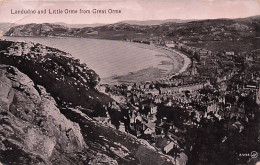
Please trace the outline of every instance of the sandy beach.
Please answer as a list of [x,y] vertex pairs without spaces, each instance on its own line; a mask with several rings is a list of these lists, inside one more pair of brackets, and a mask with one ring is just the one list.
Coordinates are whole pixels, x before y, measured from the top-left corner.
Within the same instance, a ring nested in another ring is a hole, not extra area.
[[177,75],[187,70],[191,62],[189,58],[185,55],[181,53],[167,47],[151,45],[133,43],[134,45],[143,49],[147,49],[162,53],[160,55],[156,55],[169,59],[167,61],[163,60],[160,65],[165,67],[172,68],[170,69],[164,69],[157,67],[151,67],[134,72],[121,76],[114,76],[102,79],[100,83],[108,84],[112,84],[131,83],[142,82],[151,81],[155,81],[161,79],[166,78],[170,76]]

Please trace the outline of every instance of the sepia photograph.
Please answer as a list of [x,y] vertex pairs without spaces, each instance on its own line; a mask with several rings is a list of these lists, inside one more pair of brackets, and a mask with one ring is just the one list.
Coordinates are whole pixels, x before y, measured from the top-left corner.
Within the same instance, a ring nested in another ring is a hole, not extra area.
[[53,0],[0,0],[0,165],[260,165],[260,0],[255,0]]

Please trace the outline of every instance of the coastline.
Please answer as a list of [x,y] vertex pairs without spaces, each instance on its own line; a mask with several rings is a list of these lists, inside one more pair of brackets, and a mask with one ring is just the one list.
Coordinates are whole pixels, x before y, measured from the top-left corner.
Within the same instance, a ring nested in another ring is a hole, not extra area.
[[163,49],[167,49],[165,50],[172,52],[174,56],[175,55],[176,57],[176,54],[182,58],[182,65],[183,65],[180,70],[176,73],[173,75],[178,75],[186,71],[191,63],[191,61],[189,57],[184,54],[180,52],[175,50],[168,47],[163,47]]
[[172,76],[181,74],[182,73],[187,70],[190,65],[191,61],[187,56],[175,50],[168,47],[162,46],[153,45],[149,45],[138,43],[132,43],[136,46],[140,47],[144,49],[148,49],[163,53],[163,55],[159,55],[157,56],[162,56],[168,58],[167,64],[163,64],[162,62],[166,62],[162,60],[160,65],[171,65],[171,69],[166,73],[164,72],[166,71],[156,67],[150,67],[136,72],[132,72],[122,76],[113,76],[101,79],[101,84],[107,84],[111,85],[116,84],[123,84],[121,83],[128,84],[142,82],[157,81],[162,79],[166,79]]
[[[188,67],[190,63],[190,59],[186,56],[183,54],[173,50],[164,46],[159,46],[151,44],[150,45],[141,43],[138,43],[120,40],[110,40],[113,41],[129,44],[135,47],[141,48],[142,49],[151,50],[157,52],[158,54],[154,56],[160,57],[157,65],[155,66],[147,66],[141,69],[134,71],[129,71],[129,72],[122,75],[117,75],[106,77],[101,78],[101,84],[107,84],[114,85],[112,84],[133,83],[155,81],[162,79],[167,78],[174,75],[177,75],[185,71]],[[2,39],[7,39],[14,38],[18,39],[24,37],[17,37],[3,36]],[[46,37],[42,36],[42,37],[39,38],[53,38],[59,39],[68,38],[68,37]],[[23,38],[38,38],[40,37],[31,36],[28,36]],[[94,40],[105,40],[109,41],[107,39],[92,39]],[[91,40],[92,38],[77,38],[80,39],[89,39]],[[72,56],[74,56],[73,53]]]

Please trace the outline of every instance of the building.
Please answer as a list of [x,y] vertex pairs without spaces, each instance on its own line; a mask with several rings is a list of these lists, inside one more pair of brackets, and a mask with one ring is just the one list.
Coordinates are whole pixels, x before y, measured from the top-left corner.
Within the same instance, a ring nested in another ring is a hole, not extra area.
[[155,133],[155,128],[156,124],[151,122],[147,122],[149,123],[145,124],[145,129],[144,134],[148,134],[151,135]]
[[144,93],[147,94],[152,94],[153,96],[158,95],[159,95],[159,90],[155,88],[154,89],[150,89],[144,90]]
[[157,112],[157,106],[153,104],[151,104],[150,107],[150,113],[152,114],[156,114]]
[[163,148],[165,149],[163,149],[166,154],[169,152],[174,148],[175,144],[172,142],[168,142],[168,144]]

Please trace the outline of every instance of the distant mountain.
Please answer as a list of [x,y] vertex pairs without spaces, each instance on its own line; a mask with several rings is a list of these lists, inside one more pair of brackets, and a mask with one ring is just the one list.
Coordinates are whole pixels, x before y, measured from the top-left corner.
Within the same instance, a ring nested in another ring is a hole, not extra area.
[[122,21],[118,23],[126,23],[132,25],[145,25],[149,26],[154,25],[158,25],[163,24],[168,22],[175,23],[183,23],[193,21],[195,20],[189,20],[173,19],[168,19],[164,20],[150,20],[144,21],[130,20]]
[[0,37],[2,35],[12,27],[17,25],[18,24],[10,23],[0,23]]
[[61,22],[58,22],[53,24],[57,24],[71,28],[79,28],[90,27],[94,27],[106,25],[101,23],[87,24],[69,24]]
[[46,23],[42,24],[38,24],[32,23],[33,24],[20,25],[11,27],[5,34],[5,35],[12,36],[42,36],[57,35],[61,35],[67,32],[69,28],[66,27],[61,25]]
[[[131,25],[142,25],[146,26],[157,25],[163,24],[168,22],[175,23],[183,23],[193,21],[195,20],[189,20],[173,19],[167,19],[165,20],[149,20],[143,21],[133,20],[129,20],[121,21],[113,24],[118,24],[125,23]],[[69,24],[61,22],[58,22],[53,24],[57,24],[65,26],[71,28],[77,28],[92,27],[96,27],[108,25],[104,23],[85,24]]]
[[260,15],[256,15],[254,16],[242,18],[238,18],[237,20],[242,20],[246,21],[253,20],[260,20]]
[[70,28],[66,26],[57,24],[53,24],[49,23],[38,24],[32,23],[33,24],[28,24],[15,26],[11,27],[4,35],[9,36],[32,36],[51,37],[88,37],[86,36],[91,35],[95,34],[94,28],[89,27],[79,28]]
[[94,27],[74,28],[69,27],[64,25],[56,24],[33,24],[21,25],[10,28],[4,35],[11,36],[44,36],[73,37],[94,38],[98,38],[120,40],[156,40],[161,37],[173,40],[182,40],[187,41],[187,40],[196,42],[199,41],[215,41],[231,39],[240,40],[241,38],[245,38],[260,37],[260,16],[256,16],[252,17],[235,19],[218,19],[196,20],[167,20],[159,21],[161,20],[141,21],[126,21]]

